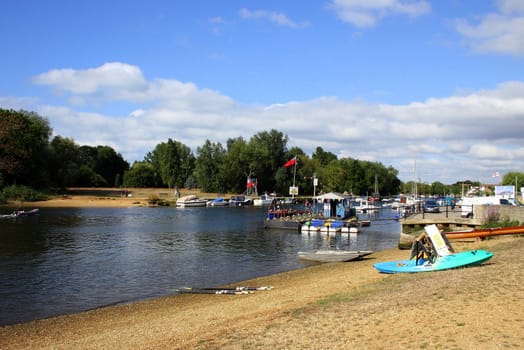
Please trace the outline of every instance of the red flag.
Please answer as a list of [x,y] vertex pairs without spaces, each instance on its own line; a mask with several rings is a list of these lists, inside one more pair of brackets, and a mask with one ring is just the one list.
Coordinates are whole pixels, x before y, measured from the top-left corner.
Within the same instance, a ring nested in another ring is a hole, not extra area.
[[285,168],[295,165],[296,159],[296,157],[293,158],[284,164],[284,167],[287,167]]

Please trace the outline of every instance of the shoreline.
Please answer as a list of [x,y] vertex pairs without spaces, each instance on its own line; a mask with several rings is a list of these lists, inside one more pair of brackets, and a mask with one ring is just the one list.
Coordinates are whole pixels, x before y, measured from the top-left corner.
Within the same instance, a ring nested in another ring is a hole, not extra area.
[[[154,198],[165,201],[172,202],[174,208],[176,200],[173,194],[173,190],[162,188],[138,188],[126,189],[125,191],[130,196],[123,196],[120,188],[70,188],[67,194],[60,196],[51,196],[48,200],[31,202],[27,201],[20,203],[20,201],[11,201],[5,204],[0,204],[0,207],[9,208],[17,207],[21,205],[26,208],[50,208],[54,207],[59,208],[67,208],[72,207],[76,208],[89,207],[97,207],[101,208],[108,207],[120,207],[124,208],[131,207],[140,207],[147,206],[156,207],[157,205],[149,204],[149,199]],[[194,194],[203,198],[215,198],[219,194],[209,193],[204,193],[184,189],[180,191],[180,196]]]
[[[241,282],[234,285],[272,285],[274,289],[246,295],[213,295],[183,294],[100,308],[80,313],[0,327],[0,349],[81,349],[104,348],[147,349],[184,349],[307,348],[400,348],[425,346],[429,347],[488,348],[502,346],[519,346],[523,340],[524,307],[522,279],[524,259],[510,259],[514,256],[522,256],[524,245],[521,237],[499,237],[487,241],[455,245],[458,250],[493,249],[495,255],[492,262],[476,267],[446,271],[408,275],[386,275],[378,273],[373,267],[374,262],[406,258],[409,252],[393,248],[375,253],[365,260],[344,263],[322,264]],[[419,322],[429,316],[432,323]],[[493,330],[486,334],[487,324]]]

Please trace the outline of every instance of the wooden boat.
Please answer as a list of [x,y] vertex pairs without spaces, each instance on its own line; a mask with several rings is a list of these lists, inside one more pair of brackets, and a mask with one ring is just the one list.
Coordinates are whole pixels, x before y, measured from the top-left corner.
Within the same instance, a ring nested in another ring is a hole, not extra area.
[[201,199],[195,195],[189,195],[179,198],[176,202],[176,206],[181,208],[196,207],[204,207],[206,206],[208,201],[205,199]]
[[333,250],[318,250],[314,251],[299,251],[298,254],[299,258],[303,260],[313,261],[326,263],[329,262],[344,262],[356,260],[373,253],[373,251],[355,251]]
[[413,246],[410,259],[404,260],[377,263],[373,265],[377,270],[383,273],[410,273],[436,271],[479,265],[492,258],[493,253],[483,250],[475,250],[455,253],[445,235],[442,235],[436,225],[430,225],[425,227],[425,233],[418,237]]
[[476,238],[483,238],[493,236],[501,235],[520,234],[524,234],[524,226],[513,226],[509,227],[493,228],[478,229],[470,231],[463,231],[447,232],[446,235],[448,239],[453,239]]

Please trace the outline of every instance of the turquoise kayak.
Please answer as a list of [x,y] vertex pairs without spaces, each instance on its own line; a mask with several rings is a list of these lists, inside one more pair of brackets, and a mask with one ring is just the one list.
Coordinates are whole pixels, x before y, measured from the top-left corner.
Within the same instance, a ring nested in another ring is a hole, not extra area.
[[492,258],[493,253],[485,250],[474,250],[437,257],[433,263],[427,260],[420,260],[416,261],[416,259],[376,263],[373,265],[377,270],[383,273],[411,273],[420,272],[437,271],[472,266],[479,265]]

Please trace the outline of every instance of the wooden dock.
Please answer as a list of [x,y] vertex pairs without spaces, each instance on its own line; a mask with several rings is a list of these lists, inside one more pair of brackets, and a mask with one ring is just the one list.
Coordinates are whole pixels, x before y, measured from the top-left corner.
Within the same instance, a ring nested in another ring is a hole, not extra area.
[[484,222],[480,219],[461,218],[461,211],[445,211],[445,210],[438,213],[416,213],[400,220],[402,227],[402,233],[409,233],[423,230],[426,225],[436,224],[445,228],[449,228],[452,230],[463,229],[475,229],[480,227]]

